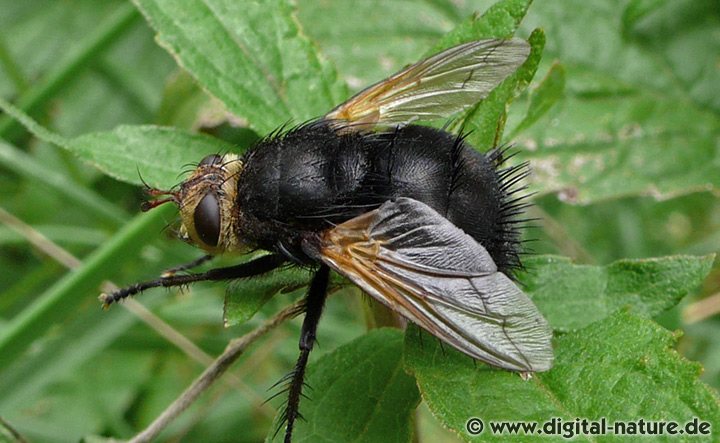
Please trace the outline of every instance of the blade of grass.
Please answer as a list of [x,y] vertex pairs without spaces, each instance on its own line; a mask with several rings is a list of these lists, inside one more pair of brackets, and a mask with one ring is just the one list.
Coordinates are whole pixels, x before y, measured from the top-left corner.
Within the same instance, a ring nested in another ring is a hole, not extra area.
[[[70,226],[62,224],[45,224],[41,225],[35,225],[33,227],[55,243],[66,245],[72,245],[85,246],[93,248],[98,247],[110,237],[107,231],[95,228],[89,228],[78,226]],[[0,227],[0,247],[28,243],[23,236],[5,227]]]
[[0,299],[0,312],[7,316],[13,315],[24,305],[30,295],[34,295],[40,293],[48,287],[63,274],[64,270],[53,261],[47,261],[35,266],[28,272],[22,275],[18,275],[11,286],[3,289]]
[[24,91],[29,85],[27,80],[19,65],[15,60],[5,44],[4,39],[0,37],[0,65],[13,83],[16,90],[20,93]]
[[70,180],[65,176],[49,169],[29,155],[16,147],[0,141],[0,164],[17,174],[27,179],[32,183],[39,183],[50,187],[67,199],[69,204],[75,204],[79,207],[86,208],[90,217],[97,218],[113,227],[120,227],[127,221],[128,217],[120,208],[112,204],[91,190],[82,186]]
[[[142,304],[132,299],[128,299],[121,305],[133,314],[166,340],[174,345],[195,361],[204,366],[210,366],[214,360],[192,341],[158,317]],[[67,268],[76,269],[82,265],[81,261],[34,229],[0,207],[0,220],[34,246]],[[4,393],[3,397],[9,396],[15,398],[28,398],[28,389],[33,390],[43,385],[42,381],[51,378],[31,362],[23,362],[19,368],[15,367],[10,373],[21,375],[22,380],[8,384],[4,388],[0,388],[0,393],[6,388],[11,387],[11,393]],[[259,411],[272,418],[275,411],[252,389],[241,379],[231,374],[225,379],[229,386],[237,389],[254,402]],[[127,320],[120,320],[116,329],[110,328],[117,332],[113,334],[103,334],[106,340],[98,341],[95,336],[90,342],[94,344],[93,349],[101,349],[124,331],[121,325],[129,325]],[[68,340],[76,344],[72,339],[86,340],[83,333],[78,334],[64,334],[59,340]],[[53,355],[64,365],[82,360],[71,354],[63,358]],[[43,374],[38,379],[28,382],[29,376],[28,368],[33,366],[35,370]],[[82,331],[87,331],[89,323],[96,323],[101,316],[95,316],[82,322]],[[104,291],[113,291],[118,289],[114,284],[107,282]],[[83,355],[88,357],[87,348],[79,347],[84,350]],[[107,329],[104,322],[102,330]],[[13,376],[6,373],[5,377]],[[45,359],[35,360],[36,361],[45,361]],[[57,365],[52,366],[55,370]]]
[[[62,327],[61,333],[47,335],[40,346],[35,346],[32,355],[25,358],[1,358],[0,363],[3,367],[0,373],[0,408],[11,421],[14,413],[22,417],[22,407],[28,403],[28,399],[36,399],[46,395],[48,387],[58,382],[64,375],[70,373],[84,363],[95,357],[138,323],[138,319],[127,310],[123,309],[104,316],[98,307],[98,311],[85,309],[79,313],[74,313],[72,321]],[[152,309],[165,301],[161,298],[149,298],[146,302]],[[23,340],[22,347],[30,346],[34,336],[17,336],[17,340]]]
[[118,265],[122,257],[136,255],[141,248],[162,229],[174,208],[168,206],[159,208],[149,213],[137,216],[103,246],[91,254],[80,268],[68,274],[45,292],[31,305],[10,321],[0,333],[0,355],[4,356],[0,362],[0,369],[7,366],[30,346],[34,340],[40,337],[56,322],[64,318],[81,304],[86,302],[87,298],[113,270],[114,266]]
[[[139,12],[129,3],[121,6],[109,17],[98,25],[97,29],[86,38],[85,42],[74,51],[65,57],[64,62],[60,62],[55,69],[47,74],[44,80],[30,87],[20,96],[16,102],[17,107],[27,113],[32,113],[45,103],[65,84],[97,57],[100,53],[117,40],[119,35],[126,31],[133,22],[139,18]],[[18,130],[17,122],[9,117],[5,116],[0,119],[0,137],[12,139],[13,131]]]

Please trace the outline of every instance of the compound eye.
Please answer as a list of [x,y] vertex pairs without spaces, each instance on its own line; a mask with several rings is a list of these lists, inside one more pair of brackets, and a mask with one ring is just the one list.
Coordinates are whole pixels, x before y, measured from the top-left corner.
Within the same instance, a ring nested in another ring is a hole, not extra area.
[[196,207],[193,215],[195,231],[203,243],[210,246],[217,246],[220,232],[220,208],[216,197],[214,193],[210,192],[204,196]]
[[200,161],[199,166],[204,166],[221,164],[222,160],[222,156],[221,156],[217,154],[214,154],[206,156]]

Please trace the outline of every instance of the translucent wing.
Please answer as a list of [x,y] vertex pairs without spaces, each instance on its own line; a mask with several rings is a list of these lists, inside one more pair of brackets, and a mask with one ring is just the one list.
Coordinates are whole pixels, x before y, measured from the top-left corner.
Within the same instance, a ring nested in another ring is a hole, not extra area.
[[378,125],[403,125],[419,119],[424,120],[446,117],[471,106],[483,99],[500,83],[525,61],[530,51],[529,44],[523,40],[514,38],[505,40],[498,39],[474,41],[453,47],[419,62],[362,91],[327,114],[325,118],[339,121],[346,127],[362,129]]
[[552,366],[551,328],[528,297],[506,276],[498,271],[488,252],[472,238],[425,204],[407,197],[385,202],[380,208],[350,220],[324,233],[320,240],[308,241],[304,245],[307,253],[319,259],[350,279],[367,293],[445,342],[466,354],[495,366],[516,371],[544,371]]

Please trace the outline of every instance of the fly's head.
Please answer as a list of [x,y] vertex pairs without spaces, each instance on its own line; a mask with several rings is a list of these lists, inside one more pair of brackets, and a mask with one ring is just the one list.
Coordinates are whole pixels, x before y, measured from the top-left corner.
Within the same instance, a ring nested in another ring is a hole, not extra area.
[[211,254],[240,250],[243,246],[238,237],[236,226],[239,216],[235,205],[238,177],[242,171],[243,164],[237,155],[227,154],[223,155],[209,155],[202,159],[189,178],[182,183],[177,191],[162,191],[149,188],[148,193],[153,196],[168,196],[167,198],[146,201],[141,210],[146,211],[166,202],[174,202],[179,208],[181,220],[179,234],[182,239],[203,249]]

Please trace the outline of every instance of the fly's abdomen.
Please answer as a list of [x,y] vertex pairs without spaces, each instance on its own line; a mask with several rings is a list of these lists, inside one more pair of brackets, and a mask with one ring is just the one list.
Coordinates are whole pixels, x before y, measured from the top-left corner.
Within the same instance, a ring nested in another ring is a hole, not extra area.
[[508,274],[519,265],[520,235],[514,215],[519,211],[518,203],[512,200],[513,187],[511,182],[525,169],[518,168],[501,171],[496,169],[502,161],[502,153],[496,150],[484,156],[459,137],[438,129],[420,126],[408,126],[384,135],[373,143],[372,171],[366,175],[365,186],[370,189],[376,202],[380,203],[396,197],[408,197],[421,201],[434,209],[485,247],[501,271]]
[[456,166],[457,150],[456,137],[443,131],[421,126],[408,126],[379,136],[371,142],[373,152],[370,172],[366,176],[364,187],[373,197],[378,204],[396,197],[407,197],[421,201],[444,215],[447,210],[452,178]]
[[519,237],[513,223],[508,223],[506,204],[508,192],[495,168],[497,156],[480,154],[459,137],[438,129],[412,125],[386,132],[364,134],[353,132],[340,134],[325,123],[318,122],[294,129],[283,135],[262,140],[245,158],[243,171],[238,182],[238,207],[243,216],[242,236],[255,246],[300,254],[300,232],[319,232],[376,208],[386,201],[398,197],[412,198],[428,205],[474,238],[487,249],[501,270],[512,268],[518,249]]

